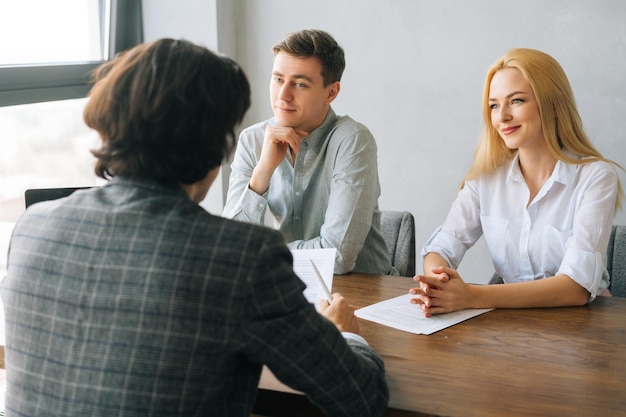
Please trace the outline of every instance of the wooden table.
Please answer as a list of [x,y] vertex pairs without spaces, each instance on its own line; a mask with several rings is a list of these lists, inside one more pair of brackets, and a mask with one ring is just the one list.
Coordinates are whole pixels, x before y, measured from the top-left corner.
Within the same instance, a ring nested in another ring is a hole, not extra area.
[[[626,298],[600,297],[588,306],[538,309],[494,310],[428,336],[412,334],[360,319],[361,334],[381,355],[385,362],[390,392],[390,409],[387,416],[478,416],[482,417],[521,416],[626,416]],[[344,276],[334,276],[333,291],[342,293],[357,308],[406,293],[413,284],[411,278],[351,274]],[[302,411],[294,414],[277,412],[272,415],[322,415],[299,405]],[[259,403],[269,396],[275,405],[277,392],[262,390],[259,395]]]

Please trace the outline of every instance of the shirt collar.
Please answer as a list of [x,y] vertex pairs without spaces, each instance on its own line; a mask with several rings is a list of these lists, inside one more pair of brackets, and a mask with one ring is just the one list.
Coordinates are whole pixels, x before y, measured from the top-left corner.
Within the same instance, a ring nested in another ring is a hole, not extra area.
[[328,136],[330,131],[335,124],[338,118],[338,117],[332,108],[330,106],[328,112],[322,124],[312,132],[305,138],[303,140],[307,145],[311,149],[315,151],[315,153],[319,153],[325,141]]
[[[565,162],[561,160],[557,160],[554,170],[549,180],[561,183],[565,185],[571,184],[579,168],[579,165]],[[516,152],[509,164],[507,179],[507,183],[514,181],[516,182],[523,181],[523,176],[519,164],[519,154]],[[581,159],[579,157],[567,150],[563,150],[570,158]]]
[[512,181],[517,182],[523,181],[523,176],[519,164],[519,156],[517,151],[512,159],[509,163],[507,179],[507,183]]

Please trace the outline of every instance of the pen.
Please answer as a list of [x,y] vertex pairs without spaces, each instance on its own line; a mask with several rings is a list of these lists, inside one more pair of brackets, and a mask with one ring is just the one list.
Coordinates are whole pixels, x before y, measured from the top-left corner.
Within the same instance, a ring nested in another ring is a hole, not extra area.
[[316,265],[313,261],[312,259],[309,259],[313,267],[317,277],[324,291],[326,298],[329,303],[332,303],[332,297],[330,292],[321,274]]

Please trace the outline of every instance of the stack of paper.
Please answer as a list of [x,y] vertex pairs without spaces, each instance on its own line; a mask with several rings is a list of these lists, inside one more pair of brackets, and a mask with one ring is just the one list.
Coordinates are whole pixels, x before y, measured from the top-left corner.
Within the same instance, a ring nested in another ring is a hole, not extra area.
[[332,291],[332,287],[336,249],[330,248],[328,249],[299,249],[291,251],[293,258],[293,269],[296,274],[307,286],[304,292],[305,297],[318,308],[319,300],[327,298],[326,290]]

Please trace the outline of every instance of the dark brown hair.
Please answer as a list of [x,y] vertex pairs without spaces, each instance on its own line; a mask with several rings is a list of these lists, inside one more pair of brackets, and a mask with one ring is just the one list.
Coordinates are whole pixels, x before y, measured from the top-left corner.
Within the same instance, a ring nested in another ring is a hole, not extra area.
[[250,86],[241,68],[231,59],[217,55],[205,48],[184,40],[161,39],[134,47],[97,68],[92,75],[93,86],[83,115],[85,123],[99,133],[102,141],[100,148],[92,151],[97,160],[95,171],[99,177],[128,176],[142,177],[159,181],[189,184],[204,178],[210,170],[218,166],[229,157],[236,145],[234,128],[242,119],[250,104]]
[[282,51],[290,55],[297,57],[315,57],[319,59],[322,67],[322,75],[325,87],[334,82],[340,81],[345,67],[345,62],[344,51],[330,34],[321,30],[302,30],[302,31],[291,33],[283,40],[272,47],[275,55]]

